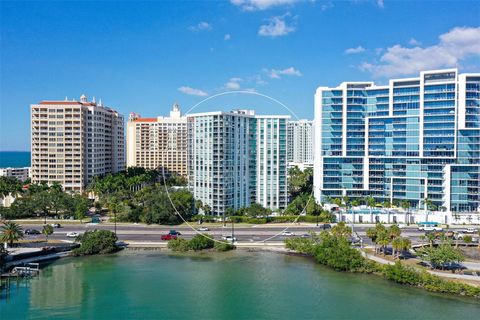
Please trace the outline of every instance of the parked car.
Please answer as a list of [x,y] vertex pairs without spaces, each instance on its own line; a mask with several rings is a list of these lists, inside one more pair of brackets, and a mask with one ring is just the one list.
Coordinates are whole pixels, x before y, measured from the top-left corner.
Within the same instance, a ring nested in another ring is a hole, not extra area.
[[52,226],[54,228],[61,228],[61,225],[58,223],[51,223],[50,226]]
[[75,238],[79,236],[79,233],[75,232],[68,232],[66,235],[66,237],[73,238]]
[[293,232],[287,231],[285,231],[280,235],[285,236],[294,236],[295,234]]
[[37,235],[41,234],[41,232],[35,229],[26,229],[24,233],[27,235]]
[[234,242],[238,241],[237,240],[235,237],[229,236],[222,236],[222,240],[225,240],[233,243]]
[[165,241],[169,241],[175,239],[177,239],[177,235],[173,235],[169,233],[170,234],[163,235],[161,236],[161,240]]
[[175,230],[171,230],[170,229],[169,234],[173,236],[177,236],[181,235],[181,233]]
[[206,227],[202,227],[198,228],[198,231],[209,231],[210,229]]

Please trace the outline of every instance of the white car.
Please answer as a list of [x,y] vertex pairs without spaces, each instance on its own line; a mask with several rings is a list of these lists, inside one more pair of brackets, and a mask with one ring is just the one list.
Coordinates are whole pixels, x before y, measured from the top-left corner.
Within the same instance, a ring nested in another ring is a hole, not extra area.
[[465,228],[467,229],[463,230],[463,232],[468,233],[472,233],[472,234],[477,232],[477,229],[476,229],[472,227],[468,227],[470,228]]
[[418,230],[421,231],[443,231],[443,228],[438,226],[422,225],[418,227]]
[[79,236],[79,233],[75,232],[68,232],[66,235],[66,237],[73,238],[75,238]]
[[285,231],[280,235],[285,236],[294,236],[295,234],[289,231]]
[[206,227],[202,227],[198,228],[198,231],[209,231],[210,229]]
[[407,225],[405,224],[398,224],[399,229],[403,229],[407,228]]
[[222,240],[225,240],[233,243],[234,242],[238,241],[237,240],[235,237],[229,236],[222,236]]

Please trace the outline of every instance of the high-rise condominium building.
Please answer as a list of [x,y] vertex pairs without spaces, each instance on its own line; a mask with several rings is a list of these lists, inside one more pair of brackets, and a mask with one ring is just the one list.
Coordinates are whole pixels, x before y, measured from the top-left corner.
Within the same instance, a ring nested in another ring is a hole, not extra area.
[[388,85],[378,87],[371,82],[345,82],[336,88],[318,87],[315,96],[315,155],[314,184],[315,196],[318,201],[345,195],[352,197],[372,196],[378,201],[409,201],[412,206],[422,206],[426,198],[449,211],[474,211],[480,208],[480,74],[459,74],[457,69],[422,71],[419,77],[390,80]]
[[56,182],[60,183],[66,191],[82,192],[94,177],[117,172],[125,169],[125,152],[124,123],[123,116],[114,110],[94,101],[88,102],[86,96],[82,95],[79,101],[43,101],[38,104],[31,105],[31,175],[33,183],[45,182],[49,184]]
[[227,208],[238,209],[257,202],[271,209],[285,208],[287,199],[286,123],[289,117],[283,116],[255,116],[253,111],[238,110],[230,112],[211,112],[188,115],[189,133],[189,186],[195,198],[202,201],[204,205],[209,205],[214,215],[221,215],[226,212]]
[[302,119],[297,121],[288,121],[288,161],[290,166],[309,167],[313,167],[314,158],[313,147],[313,121],[307,120]]
[[157,169],[168,174],[174,173],[186,177],[188,173],[187,170],[187,141],[188,137],[187,122],[187,118],[181,115],[180,107],[175,103],[169,117],[143,118],[136,114],[131,114],[127,126],[127,166],[137,166],[152,169]]

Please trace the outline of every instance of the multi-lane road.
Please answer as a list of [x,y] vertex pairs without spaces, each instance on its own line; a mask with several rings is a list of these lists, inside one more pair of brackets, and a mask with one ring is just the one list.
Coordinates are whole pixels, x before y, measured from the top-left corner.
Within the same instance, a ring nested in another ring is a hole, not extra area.
[[[235,236],[239,242],[283,241],[286,237],[281,234],[286,230],[291,232],[296,236],[309,233],[311,231],[318,232],[322,230],[322,226],[319,227],[314,224],[286,224],[282,225],[235,225],[233,231]],[[194,230],[203,227],[196,224],[176,226],[167,226],[136,224],[117,224],[117,235],[120,241],[143,242],[159,242],[161,235],[166,234],[173,229],[180,232],[184,238],[188,239],[194,236],[198,231]],[[63,224],[61,228],[55,228],[53,234],[49,238],[60,240],[73,239],[67,237],[67,233],[73,232],[82,233],[88,230],[101,229],[114,231],[114,224]],[[224,227],[221,225],[218,224],[214,225],[202,225],[208,227],[210,231],[203,231],[219,239],[223,236],[232,235],[232,228],[231,223]],[[416,226],[411,226],[402,230],[402,236],[409,237],[414,243],[420,241],[419,237],[425,232],[417,230]],[[366,237],[366,230],[372,226],[359,225],[354,227],[355,232],[362,238],[365,244],[369,244],[371,240]],[[33,224],[22,223],[23,229],[35,229],[41,231],[43,224],[38,222]],[[27,236],[27,239],[42,238],[43,235]]]

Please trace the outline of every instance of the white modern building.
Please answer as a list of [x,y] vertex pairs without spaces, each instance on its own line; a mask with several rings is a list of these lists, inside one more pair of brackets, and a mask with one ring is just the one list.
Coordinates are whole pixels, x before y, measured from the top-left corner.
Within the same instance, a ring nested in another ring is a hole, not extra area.
[[82,95],[79,101],[65,99],[64,101],[43,101],[38,104],[31,105],[31,175],[33,183],[45,182],[49,184],[56,182],[60,183],[66,191],[82,192],[95,176],[100,176],[125,170],[125,149],[124,120],[122,115],[110,108],[94,100],[88,102],[86,96]]
[[289,117],[283,116],[256,116],[252,110],[237,110],[230,112],[212,112],[193,114],[188,115],[189,136],[189,186],[195,198],[211,208],[212,214],[221,216],[229,208],[236,210],[257,202],[270,209],[285,208],[287,199],[287,173],[286,124]]
[[314,157],[313,146],[313,137],[314,121],[302,119],[303,120],[291,121],[288,122],[288,160],[289,166],[296,166],[303,170],[306,168],[313,168]]
[[372,82],[345,82],[334,88],[318,87],[315,96],[315,144],[314,191],[317,201],[346,196],[353,198],[372,196],[378,201],[408,201],[412,207],[425,208],[425,199],[430,200],[438,208],[448,212],[478,212],[480,207],[480,74],[459,74],[457,69],[422,71],[418,77],[390,80],[388,85],[377,86]]
[[0,168],[0,176],[8,177],[12,177],[17,179],[22,182],[26,180],[30,177],[30,167],[21,167],[17,168],[10,167],[6,168]]
[[187,156],[187,143],[188,137],[187,122],[187,118],[181,115],[181,111],[178,104],[174,104],[169,117],[143,118],[139,115],[134,113],[130,114],[129,120],[127,124],[127,167],[136,166],[151,169],[157,169],[168,174],[174,173],[186,177],[188,173],[187,168],[188,161]]

